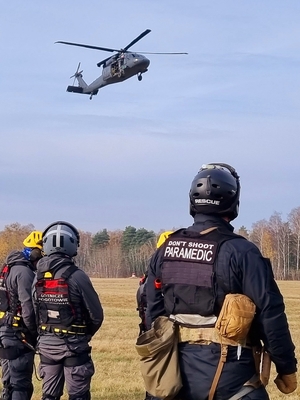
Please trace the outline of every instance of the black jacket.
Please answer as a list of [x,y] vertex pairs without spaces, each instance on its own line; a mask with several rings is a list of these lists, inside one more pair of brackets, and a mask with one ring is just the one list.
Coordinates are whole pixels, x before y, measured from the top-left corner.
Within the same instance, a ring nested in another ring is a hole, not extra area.
[[[252,299],[256,306],[256,315],[254,323],[255,336],[263,341],[268,352],[269,352],[279,374],[290,374],[296,371],[295,347],[292,341],[288,326],[283,298],[275,281],[269,260],[264,258],[257,247],[251,242],[243,238],[237,237],[223,243],[220,248],[215,266],[218,300],[221,305],[226,293],[242,293]],[[152,256],[149,266],[147,288],[147,324],[149,329],[152,322],[160,315],[165,315],[164,301],[160,290],[155,289],[155,279],[160,276],[164,247],[162,246]],[[233,227],[222,219],[216,216],[197,214],[193,225],[186,229],[199,232],[211,227],[218,227],[219,232],[233,232]]]
[[34,311],[32,301],[31,288],[35,275],[32,264],[27,260],[22,252],[18,251],[13,251],[7,256],[6,263],[11,267],[6,282],[7,288],[9,292],[11,301],[18,301],[21,306],[21,312],[22,318],[21,327],[23,326],[25,330],[29,332],[33,335],[37,334]]
[[[68,279],[68,287],[70,292],[70,296],[77,299],[77,303],[80,302],[85,309],[88,316],[88,332],[90,335],[94,335],[100,327],[104,318],[103,313],[103,309],[98,296],[89,278],[83,270],[77,269]],[[66,271],[74,262],[68,257],[62,254],[51,254],[53,255],[43,257],[37,264],[37,273],[41,272],[52,271],[54,274],[55,279],[60,278],[64,271]],[[37,301],[35,287],[36,279],[33,285],[33,297],[35,310],[37,310]]]

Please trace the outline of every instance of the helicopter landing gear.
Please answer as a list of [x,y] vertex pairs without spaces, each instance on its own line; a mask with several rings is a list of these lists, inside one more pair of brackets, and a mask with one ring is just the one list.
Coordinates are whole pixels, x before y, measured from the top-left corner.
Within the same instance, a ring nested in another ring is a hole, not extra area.
[[141,81],[142,79],[142,73],[140,73],[142,72],[138,73],[137,78],[138,76],[138,81]]
[[93,96],[97,95],[98,91],[98,89],[94,90],[94,91],[90,93],[90,95],[89,99],[92,100]]

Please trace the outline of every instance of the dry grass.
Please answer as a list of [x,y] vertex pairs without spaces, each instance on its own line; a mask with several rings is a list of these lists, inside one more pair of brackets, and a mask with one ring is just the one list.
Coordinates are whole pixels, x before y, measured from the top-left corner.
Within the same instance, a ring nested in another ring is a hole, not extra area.
[[[143,400],[144,392],[142,379],[140,375],[138,357],[134,347],[138,329],[139,320],[136,308],[135,296],[138,285],[138,279],[93,279],[94,285],[100,296],[104,308],[105,318],[103,325],[92,341],[93,355],[96,371],[92,381],[92,400],[99,400]],[[279,282],[279,286],[285,299],[287,314],[294,342],[296,346],[298,359],[300,359],[299,349],[300,345],[300,326],[299,322],[300,308],[300,282]],[[271,400],[277,400],[286,399],[287,397],[279,392],[273,382],[276,374],[273,365],[268,389]],[[41,396],[41,383],[35,380],[35,392],[32,400],[39,400]],[[288,396],[289,400],[298,400],[300,396],[300,388],[294,393]],[[61,400],[68,400],[66,393]]]

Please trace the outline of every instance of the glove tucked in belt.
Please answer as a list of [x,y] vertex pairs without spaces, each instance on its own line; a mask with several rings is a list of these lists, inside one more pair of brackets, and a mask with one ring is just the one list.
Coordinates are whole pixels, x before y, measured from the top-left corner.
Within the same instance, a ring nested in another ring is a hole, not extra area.
[[296,373],[292,373],[294,374],[284,375],[279,375],[279,373],[274,381],[277,387],[282,393],[287,394],[291,393],[296,390],[297,386],[297,378]]

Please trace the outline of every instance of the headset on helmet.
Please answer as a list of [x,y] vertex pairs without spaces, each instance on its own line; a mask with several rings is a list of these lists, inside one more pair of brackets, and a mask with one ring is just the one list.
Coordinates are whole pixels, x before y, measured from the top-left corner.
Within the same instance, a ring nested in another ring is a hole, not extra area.
[[234,168],[227,164],[221,163],[211,163],[202,166],[198,173],[193,180],[189,194],[190,200],[190,214],[194,217],[197,213],[208,214],[215,214],[229,217],[232,220],[237,217],[239,205],[240,187],[239,177]]
[[43,239],[43,250],[45,255],[49,255],[55,253],[61,253],[66,254],[71,257],[75,256],[80,243],[80,238],[78,230],[74,226],[67,222],[63,221],[56,221],[48,226],[44,231],[42,235]]

